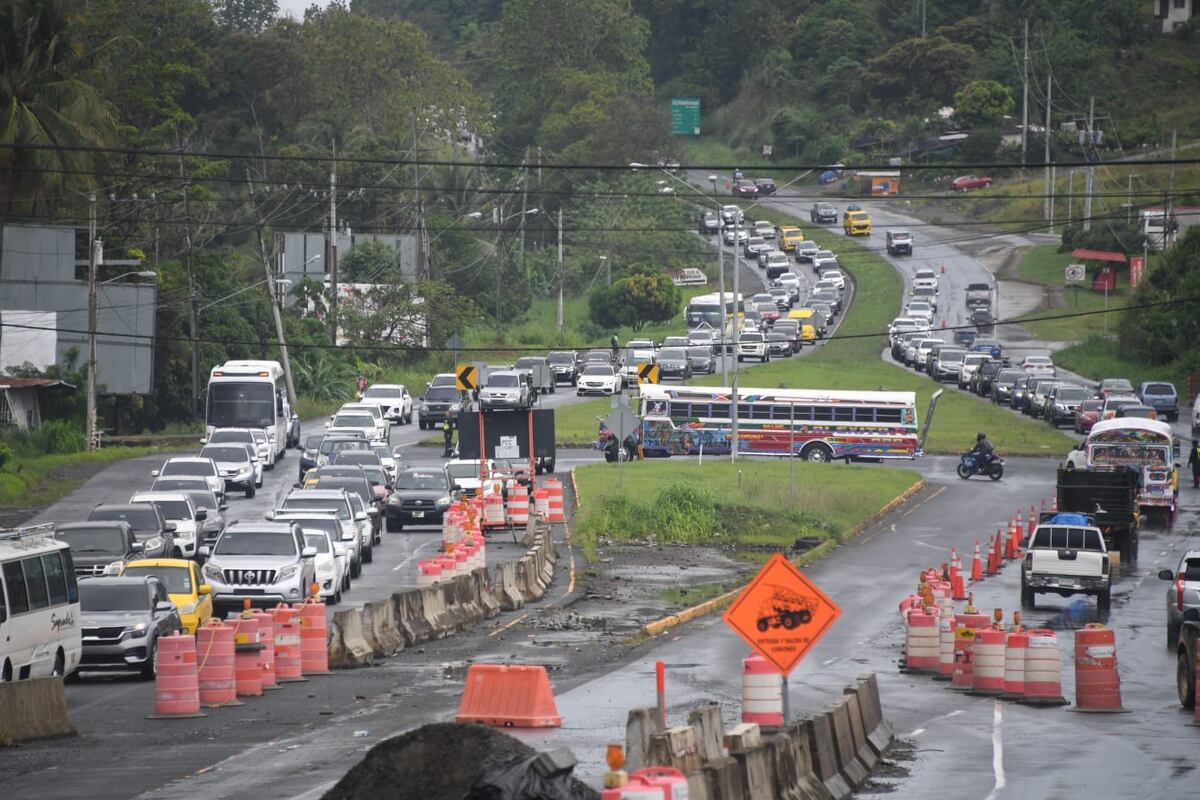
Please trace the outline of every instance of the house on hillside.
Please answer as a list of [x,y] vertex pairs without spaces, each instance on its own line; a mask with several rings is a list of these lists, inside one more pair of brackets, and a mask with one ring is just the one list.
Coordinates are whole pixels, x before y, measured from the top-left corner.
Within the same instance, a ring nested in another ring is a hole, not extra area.
[[1173,33],[1193,18],[1200,16],[1200,0],[1151,0],[1153,12],[1156,19],[1161,21],[1161,29],[1163,33]]
[[41,399],[44,393],[59,391],[74,391],[76,387],[63,381],[46,378],[0,378],[0,429],[13,428],[24,430],[35,430],[41,426]]

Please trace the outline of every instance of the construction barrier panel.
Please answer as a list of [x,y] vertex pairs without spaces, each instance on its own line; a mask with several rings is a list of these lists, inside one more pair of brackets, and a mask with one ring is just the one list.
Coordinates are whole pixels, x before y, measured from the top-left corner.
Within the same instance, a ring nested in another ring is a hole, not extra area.
[[547,513],[546,520],[551,523],[565,523],[565,514],[563,484],[559,479],[550,478],[544,481],[543,485],[547,492]]
[[258,619],[260,628],[260,643],[262,647],[259,653],[259,662],[262,673],[264,690],[274,690],[279,688],[276,677],[275,653],[274,644],[274,615],[269,611],[255,610],[251,612],[254,617]]
[[1097,712],[1124,712],[1121,699],[1115,637],[1115,631],[1102,625],[1093,623],[1075,632],[1075,673],[1076,699],[1075,710]]
[[951,680],[954,670],[955,617],[952,613],[940,615],[938,620],[939,640],[939,653],[937,674],[933,676],[935,680],[944,681]]
[[191,718],[207,716],[200,708],[200,699],[198,679],[195,637],[174,631],[171,636],[160,636],[155,643],[157,658],[154,708],[148,719]]
[[558,712],[547,672],[542,666],[513,666],[482,664],[470,665],[456,720],[461,723],[471,722],[500,727],[518,727],[527,728],[560,727],[562,722]]
[[69,717],[63,679],[58,677],[47,677],[5,682],[0,682],[0,742],[18,743],[53,737],[78,735]]

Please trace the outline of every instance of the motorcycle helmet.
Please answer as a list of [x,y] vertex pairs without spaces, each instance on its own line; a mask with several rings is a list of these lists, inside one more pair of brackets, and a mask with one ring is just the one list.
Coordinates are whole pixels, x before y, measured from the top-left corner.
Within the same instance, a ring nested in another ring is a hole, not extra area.
[[977,435],[977,441],[981,441],[985,439],[986,438],[986,434],[982,432],[978,432]]

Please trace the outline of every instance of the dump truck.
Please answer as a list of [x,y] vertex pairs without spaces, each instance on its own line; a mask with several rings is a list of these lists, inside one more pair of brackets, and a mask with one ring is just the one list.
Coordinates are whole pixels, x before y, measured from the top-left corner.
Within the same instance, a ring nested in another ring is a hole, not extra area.
[[1101,470],[1060,469],[1057,473],[1057,512],[1074,512],[1090,516],[1101,530],[1110,554],[1118,554],[1121,561],[1127,563],[1136,562],[1138,555],[1138,534],[1140,517],[1138,511],[1139,474],[1132,469]]
[[759,632],[765,632],[772,628],[781,628],[791,630],[812,620],[813,612],[817,607],[816,601],[812,598],[804,596],[784,587],[772,586],[773,594],[762,604],[756,624]]

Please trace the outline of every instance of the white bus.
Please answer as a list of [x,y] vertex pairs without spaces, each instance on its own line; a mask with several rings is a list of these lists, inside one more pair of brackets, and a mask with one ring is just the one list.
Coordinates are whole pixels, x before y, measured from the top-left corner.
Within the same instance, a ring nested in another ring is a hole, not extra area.
[[287,447],[291,412],[283,369],[277,361],[233,360],[212,369],[206,396],[206,441],[216,428],[255,428],[264,430],[277,458],[284,456]]
[[720,293],[713,293],[696,296],[689,301],[685,314],[685,321],[688,331],[703,327],[709,328],[718,333],[722,327],[722,319],[727,320],[742,310],[742,296],[726,291],[725,296],[725,313],[723,318],[721,311]]
[[51,676],[67,677],[79,666],[82,648],[79,595],[69,545],[55,538],[52,524],[0,531],[0,682]]

